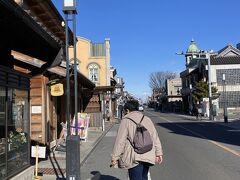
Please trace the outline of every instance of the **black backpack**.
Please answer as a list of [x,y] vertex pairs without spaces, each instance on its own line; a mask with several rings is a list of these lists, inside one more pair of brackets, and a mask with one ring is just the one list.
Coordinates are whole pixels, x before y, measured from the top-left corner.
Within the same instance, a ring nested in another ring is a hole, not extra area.
[[136,123],[133,119],[126,117],[126,118],[130,120],[136,124],[136,128],[134,138],[133,136],[133,141],[132,143],[128,137],[128,139],[133,147],[135,152],[139,154],[143,154],[151,150],[153,146],[153,143],[152,138],[149,132],[141,123],[142,122],[144,118],[144,114],[140,122],[140,123]]

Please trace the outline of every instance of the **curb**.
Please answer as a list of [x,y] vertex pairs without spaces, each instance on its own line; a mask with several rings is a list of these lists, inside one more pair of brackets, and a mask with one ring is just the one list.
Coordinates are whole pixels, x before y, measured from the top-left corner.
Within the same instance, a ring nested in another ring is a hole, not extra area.
[[196,117],[196,116],[187,115],[183,114],[171,113],[167,113],[173,115],[177,115],[181,117],[186,118],[190,120],[200,121],[207,121],[210,119],[206,117],[202,117],[202,120],[197,120]]
[[[198,122],[208,122],[217,124],[223,126],[232,128],[238,130],[240,130],[240,125],[237,126],[232,126],[231,124],[236,122],[237,119],[229,119],[229,122],[228,123],[224,123],[224,120],[222,119],[214,120],[210,121],[209,118],[205,117],[202,118],[202,120],[197,120],[195,117],[195,116],[181,114],[177,114],[180,116],[188,119],[191,120]],[[169,114],[176,115],[175,113],[167,113]],[[240,124],[240,120],[237,121],[239,121],[239,125]]]
[[92,148],[86,156],[85,156],[80,164],[80,169],[81,167],[86,161],[91,154],[95,149],[99,143],[100,143],[103,138],[109,131],[116,123],[112,123],[108,128],[109,129],[107,129],[103,132],[99,138],[98,137],[94,144]]

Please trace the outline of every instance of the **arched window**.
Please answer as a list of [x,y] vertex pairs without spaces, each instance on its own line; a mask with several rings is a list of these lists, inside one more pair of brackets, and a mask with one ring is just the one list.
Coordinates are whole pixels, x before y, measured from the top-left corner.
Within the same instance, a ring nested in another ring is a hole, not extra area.
[[99,80],[99,66],[96,64],[91,64],[88,66],[89,74],[89,79],[93,82],[98,82]]

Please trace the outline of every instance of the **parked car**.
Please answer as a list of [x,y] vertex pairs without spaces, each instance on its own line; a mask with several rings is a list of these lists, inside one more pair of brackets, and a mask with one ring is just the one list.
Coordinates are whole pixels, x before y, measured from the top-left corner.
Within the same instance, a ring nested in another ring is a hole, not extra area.
[[144,111],[144,109],[143,105],[139,105],[138,111],[139,110],[140,111]]

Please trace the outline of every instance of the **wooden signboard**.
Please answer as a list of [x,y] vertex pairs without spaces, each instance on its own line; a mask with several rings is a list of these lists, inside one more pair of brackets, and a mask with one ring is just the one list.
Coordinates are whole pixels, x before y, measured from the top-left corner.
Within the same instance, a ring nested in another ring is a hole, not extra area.
[[51,90],[51,95],[54,96],[62,96],[64,94],[63,85],[62,83],[58,83],[50,86]]

